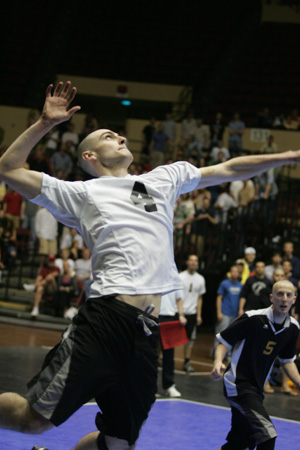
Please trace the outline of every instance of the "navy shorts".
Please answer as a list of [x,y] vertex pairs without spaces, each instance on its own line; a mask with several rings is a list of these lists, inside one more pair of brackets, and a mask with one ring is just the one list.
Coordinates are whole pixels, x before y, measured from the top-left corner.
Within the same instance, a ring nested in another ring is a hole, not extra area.
[[255,448],[259,444],[261,444],[271,439],[276,438],[277,434],[274,426],[262,403],[262,396],[254,392],[250,392],[234,397],[226,397],[226,398],[232,409],[232,417],[231,430],[227,436],[228,448],[236,450],[249,448],[250,450]]
[[[146,419],[154,401],[157,388],[157,351],[159,334],[157,324],[157,319],[130,305],[115,299],[113,295],[90,300],[80,308],[78,314],[63,335],[62,341],[47,354],[41,371],[28,384],[29,390],[26,397],[33,408],[57,427],[61,424],[86,402],[95,399],[103,415],[104,431],[107,435],[128,441],[131,446],[138,437],[141,426]],[[147,336],[147,328],[153,333]]]

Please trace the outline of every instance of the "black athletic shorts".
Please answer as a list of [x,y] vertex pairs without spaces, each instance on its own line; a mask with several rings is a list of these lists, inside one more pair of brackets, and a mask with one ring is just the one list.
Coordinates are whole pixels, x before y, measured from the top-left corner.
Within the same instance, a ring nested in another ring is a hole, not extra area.
[[185,326],[186,331],[188,339],[193,342],[196,338],[197,326],[197,315],[195,314],[191,314],[189,315],[185,315],[187,322]]
[[262,396],[254,392],[250,392],[234,397],[226,397],[226,398],[232,409],[232,415],[231,430],[227,436],[228,446],[231,450],[248,449],[253,450],[257,445],[267,441],[271,439],[276,438],[277,434],[274,426],[262,403]]
[[64,334],[60,343],[50,351],[46,357],[41,371],[28,384],[29,390],[26,397],[33,408],[56,426],[60,425],[85,403],[94,398],[102,411],[105,434],[129,441],[129,446],[134,443],[154,401],[157,388],[157,352],[159,333],[156,318],[111,296],[88,300],[81,308]]

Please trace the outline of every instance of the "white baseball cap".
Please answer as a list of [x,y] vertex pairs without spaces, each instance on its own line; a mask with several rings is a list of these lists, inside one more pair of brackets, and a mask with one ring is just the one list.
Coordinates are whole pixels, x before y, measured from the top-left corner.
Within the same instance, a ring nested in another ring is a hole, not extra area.
[[245,255],[250,254],[256,254],[256,250],[252,247],[247,247],[245,250]]

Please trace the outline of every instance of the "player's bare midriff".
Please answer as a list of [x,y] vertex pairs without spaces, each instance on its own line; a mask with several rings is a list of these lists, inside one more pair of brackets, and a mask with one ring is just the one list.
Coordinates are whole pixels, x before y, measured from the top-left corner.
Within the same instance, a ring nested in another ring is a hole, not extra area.
[[144,311],[145,311],[148,306],[152,304],[156,307],[155,308],[154,310],[151,314],[156,317],[158,317],[159,311],[160,310],[161,294],[157,294],[137,295],[131,295],[117,294],[116,298],[129,304]]

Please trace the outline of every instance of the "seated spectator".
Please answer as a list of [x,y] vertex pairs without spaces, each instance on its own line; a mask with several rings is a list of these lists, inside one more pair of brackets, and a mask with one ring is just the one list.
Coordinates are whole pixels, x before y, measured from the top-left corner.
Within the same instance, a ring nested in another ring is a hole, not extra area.
[[223,141],[219,140],[217,143],[217,145],[212,148],[210,155],[211,161],[219,159],[218,156],[220,152],[223,154],[222,162],[227,160],[230,159],[230,155],[229,151],[224,145]]
[[294,278],[300,278],[300,258],[294,256],[294,246],[293,242],[289,241],[285,241],[283,247],[283,253],[282,258],[283,256],[283,261],[288,260],[291,262],[292,266],[292,274]]
[[196,126],[192,129],[191,136],[191,142],[188,147],[188,159],[192,156],[196,156],[199,162],[199,166],[202,167],[204,166],[204,151],[209,148],[209,130],[208,126],[203,124],[203,118],[197,118],[196,122]]
[[265,107],[262,111],[259,112],[257,118],[255,126],[258,128],[264,128],[268,129],[272,128],[273,120],[273,119],[270,113],[269,108]]
[[272,135],[271,134],[268,138],[267,142],[263,144],[260,150],[263,153],[277,153],[278,151],[278,146],[274,141],[274,136]]
[[255,274],[255,266],[254,262],[256,257],[256,250],[252,247],[247,247],[244,251],[244,256],[243,258],[239,258],[236,262],[237,265],[239,265],[241,271],[240,273],[241,279],[241,283],[244,284],[246,283],[247,279]]
[[92,283],[91,259],[91,253],[89,249],[85,247],[84,246],[82,253],[82,258],[77,259],[75,262],[75,269],[77,280],[82,281],[84,282],[85,286],[85,296],[86,300],[89,297],[90,293],[90,287]]
[[178,146],[184,156],[186,153],[187,147],[190,142],[193,128],[196,126],[196,118],[195,120],[193,111],[189,111],[187,117],[182,121],[181,125],[180,138]]
[[166,157],[166,145],[169,139],[168,135],[164,132],[164,130],[163,126],[160,122],[157,126],[157,131],[153,132],[152,139],[150,145],[150,157],[151,163],[153,168],[155,168],[163,164],[164,164]]
[[149,161],[150,151],[150,146],[154,132],[156,131],[156,118],[152,116],[149,123],[144,127],[142,131],[143,137],[143,144],[141,152],[146,159],[148,161]]
[[291,261],[287,260],[284,260],[282,263],[282,269],[284,273],[284,279],[288,280],[293,283],[293,284],[298,290],[299,280],[293,276],[293,274],[292,269],[293,269]]
[[39,207],[35,217],[35,230],[36,236],[39,241],[38,253],[41,255],[57,254],[57,244],[58,226],[58,222],[50,212],[47,208]]
[[[278,269],[282,270],[282,264],[281,266],[282,257],[280,253],[278,252],[274,252],[271,259],[272,261],[272,263],[266,266],[265,269],[265,273],[266,277],[273,281],[273,275],[276,269]],[[278,281],[280,280],[275,280]]]
[[55,259],[55,266],[59,268],[61,275],[63,272],[63,266],[65,262],[67,262],[71,273],[75,272],[75,263],[73,259],[71,259],[70,254],[70,250],[67,248],[62,248],[64,249],[60,249],[60,257]]
[[78,134],[74,132],[74,125],[73,123],[69,121],[70,122],[66,122],[67,131],[65,131],[62,135],[61,140],[62,144],[68,144],[69,142],[68,151],[73,160],[76,159],[76,153],[77,147],[79,143],[79,138]]
[[0,255],[1,269],[10,268],[12,268],[14,264],[17,254],[15,243],[13,239],[12,238],[12,232],[8,230],[4,230],[3,233],[0,238]]
[[71,257],[75,260],[82,257],[83,250],[84,244],[82,236],[80,235],[76,229],[77,228],[71,228],[70,234],[71,232],[72,243],[70,249]]
[[60,250],[66,248],[70,250],[72,243],[71,228],[67,227],[68,226],[63,226],[62,232],[60,238]]
[[53,176],[57,176],[58,169],[63,171],[63,178],[64,180],[68,180],[68,178],[72,170],[73,166],[73,161],[72,159],[68,153],[66,153],[66,143],[60,145],[59,150],[60,151],[56,151],[51,157],[50,160],[52,171]]
[[264,307],[260,296],[260,292],[265,288],[272,284],[270,280],[264,275],[265,265],[264,261],[257,261],[255,265],[255,274],[249,277],[246,282],[242,290],[240,299],[239,312],[239,316],[250,310],[256,310],[260,309]]
[[[59,268],[55,266],[55,255],[49,255],[47,259],[47,263],[40,271],[36,278],[35,283],[33,288],[35,291],[34,301],[34,305],[31,314],[32,317],[36,317],[39,313],[39,306],[41,301],[44,294],[53,295],[57,289],[57,277],[59,273]],[[32,290],[30,285],[23,284],[24,290]]]
[[293,118],[291,115],[288,115],[284,121],[283,120],[283,125],[284,129],[289,130],[298,130],[299,124],[298,126],[298,121],[294,119]]
[[79,135],[79,141],[81,142],[86,136],[99,128],[97,119],[92,115],[90,114],[88,114],[85,119],[83,128],[80,134]]
[[210,125],[210,144],[211,148],[212,148],[218,144],[218,141],[222,141],[225,128],[225,126],[223,122],[223,117],[221,112],[217,112],[215,119]]
[[28,159],[28,162],[31,170],[36,170],[34,171],[43,172],[52,175],[51,165],[50,162],[49,158],[46,153],[46,148],[44,144],[38,144],[30,155]]
[[46,136],[46,150],[45,154],[50,157],[58,148],[60,144],[61,141],[60,136],[60,132],[58,128],[56,127],[53,128],[53,129],[49,131],[49,132]]
[[214,205],[216,212],[215,214],[216,224],[226,224],[228,219],[228,214],[231,209],[235,209],[239,206],[238,205],[230,195],[228,194],[227,189],[228,183],[224,183],[224,184],[219,185],[219,195]]
[[300,124],[300,117],[298,109],[293,109],[291,113],[291,116],[293,121],[298,123],[298,128]]
[[173,118],[172,113],[167,113],[165,119],[162,123],[164,133],[168,136],[168,140],[166,143],[166,159],[172,159],[174,156],[175,143],[177,132],[177,126],[175,121]]
[[[220,150],[217,154],[216,159],[212,159],[207,165],[209,166],[219,164],[225,161],[225,154],[221,151]],[[210,186],[209,188],[211,188]],[[216,147],[215,148],[216,150]]]
[[244,180],[242,181],[243,185],[242,188],[239,190],[238,195],[238,207],[241,208],[248,208],[249,204],[254,201],[255,196],[255,192],[254,185],[252,181],[253,180]]
[[22,211],[22,196],[11,188],[10,187],[4,198],[3,203],[3,208],[5,216],[12,221],[15,229],[19,228],[20,227]]
[[232,157],[236,156],[240,156],[242,153],[243,147],[242,138],[245,131],[246,127],[244,122],[240,120],[240,115],[236,112],[233,117],[233,119],[229,122],[228,127],[229,138],[228,145],[229,150],[230,154]]
[[254,207],[256,211],[261,210],[266,224],[268,226],[272,225],[274,219],[275,205],[275,200],[278,193],[278,187],[276,181],[277,177],[277,173],[274,168],[258,175],[254,178],[255,188],[255,203]]
[[196,208],[194,216],[192,220],[191,239],[192,243],[195,245],[196,253],[199,259],[203,258],[205,239],[210,234],[212,227],[216,224],[215,213],[215,209],[211,205],[210,199],[207,197],[203,197],[203,204],[202,208],[198,209]]
[[61,273],[57,277],[57,289],[54,295],[53,300],[53,304],[56,317],[64,317],[64,315],[70,306],[71,300],[78,294],[77,279],[75,273],[71,269],[68,261],[64,259],[63,264],[63,269]]
[[192,202],[193,202],[195,209],[201,209],[203,206],[203,201],[205,197],[209,199],[211,201],[212,199],[210,191],[206,188],[202,188],[202,189],[195,190],[190,194]]
[[249,269],[249,276],[253,276],[256,270],[256,261],[255,263],[256,256],[256,252],[255,248],[251,247],[247,247],[244,252],[244,258],[247,265]]
[[173,224],[174,228],[174,245],[176,249],[180,248],[183,242],[183,229],[178,226],[186,220],[190,216],[194,216],[195,209],[194,204],[190,198],[189,192],[186,194],[182,194],[178,199],[175,205],[174,214]]
[[273,128],[276,129],[284,129],[284,125],[285,117],[283,113],[276,115],[273,121]]

